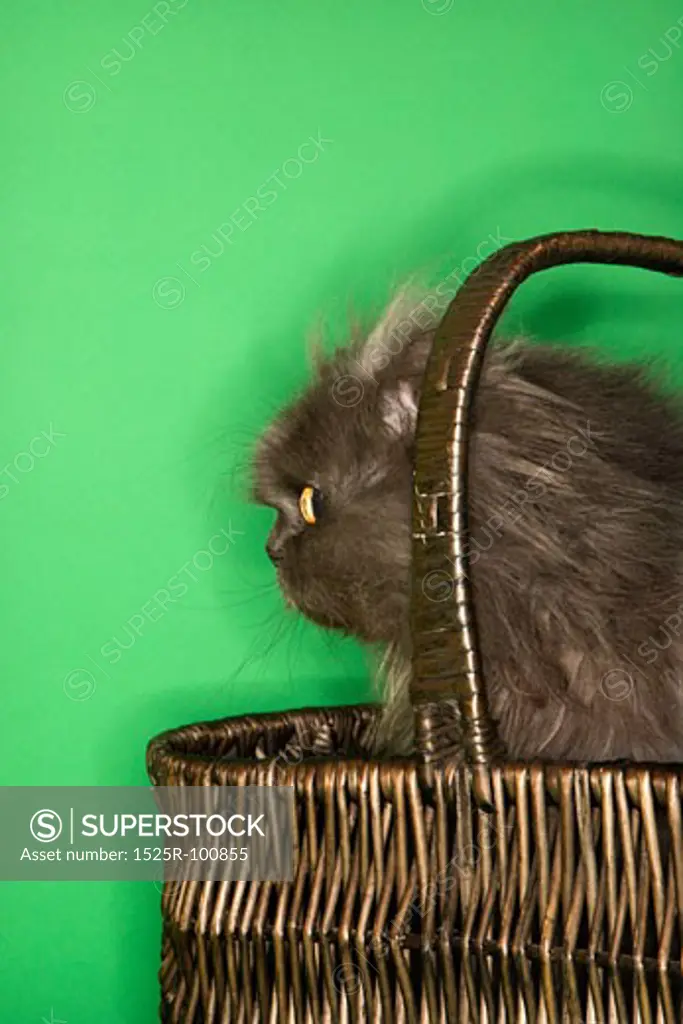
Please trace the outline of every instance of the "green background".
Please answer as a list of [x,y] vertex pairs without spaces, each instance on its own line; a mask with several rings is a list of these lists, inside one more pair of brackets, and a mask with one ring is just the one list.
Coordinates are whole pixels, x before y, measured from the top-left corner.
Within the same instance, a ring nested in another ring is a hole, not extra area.
[[[510,239],[562,228],[599,227],[683,236],[683,53],[677,45],[683,18],[680,0],[575,0],[570,5],[526,0],[388,0],[267,4],[179,0],[163,22],[145,2],[19,0],[3,7],[2,224],[0,479],[2,670],[4,707],[1,784],[144,785],[144,750],[149,737],[168,727],[226,714],[362,699],[369,691],[361,652],[283,616],[263,548],[270,515],[244,504],[242,470],[252,439],[274,409],[306,378],[306,335],[321,317],[339,339],[349,304],[368,312],[409,270],[459,267],[491,233]],[[150,883],[4,885],[0,887],[0,1021],[135,1024],[156,1019],[159,930],[158,893]],[[678,374],[683,284],[624,269],[569,268],[530,282],[509,312],[509,329],[579,343],[594,339],[616,354],[665,353]],[[241,532],[230,549],[111,665],[101,648],[126,636],[125,623],[222,528]],[[212,236],[249,199],[276,172],[286,187],[220,250]],[[287,178],[282,166],[318,131],[328,141],[299,177]],[[62,435],[31,469],[26,446],[50,428]],[[216,254],[202,271],[191,258],[205,244]]]

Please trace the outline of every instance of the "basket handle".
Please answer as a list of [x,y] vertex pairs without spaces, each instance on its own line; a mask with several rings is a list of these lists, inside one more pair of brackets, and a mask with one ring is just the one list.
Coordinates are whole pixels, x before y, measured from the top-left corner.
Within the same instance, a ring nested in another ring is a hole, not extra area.
[[[507,245],[485,260],[464,282],[436,331],[424,379],[416,434],[412,536],[413,584],[411,607],[413,654],[411,697],[416,720],[416,745],[421,760],[429,762],[454,754],[463,741],[469,764],[485,769],[502,750],[488,706],[481,665],[468,571],[467,469],[468,465],[467,424],[486,346],[501,314],[518,286],[533,273],[569,263],[619,264],[683,277],[683,243],[666,238],[590,230],[554,233]],[[460,723],[453,722],[454,708],[459,709]],[[481,781],[486,771],[475,773]]]

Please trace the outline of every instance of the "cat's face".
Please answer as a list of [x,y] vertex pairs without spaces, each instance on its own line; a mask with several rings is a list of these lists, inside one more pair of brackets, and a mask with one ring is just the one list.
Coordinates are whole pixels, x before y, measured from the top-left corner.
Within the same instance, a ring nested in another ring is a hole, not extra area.
[[396,334],[397,311],[394,307],[365,344],[339,352],[322,366],[310,387],[279,415],[260,440],[254,463],[254,498],[275,510],[278,516],[265,546],[276,568],[278,581],[286,600],[314,622],[373,643],[397,640],[407,624],[410,582],[412,447],[419,383],[430,340],[413,326],[411,337],[406,328],[399,339]]

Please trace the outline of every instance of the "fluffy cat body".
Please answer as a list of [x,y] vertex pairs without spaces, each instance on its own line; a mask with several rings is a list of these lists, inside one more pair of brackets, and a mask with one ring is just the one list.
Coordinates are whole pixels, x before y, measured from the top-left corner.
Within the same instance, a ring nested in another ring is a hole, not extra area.
[[[485,359],[470,430],[470,569],[482,662],[492,712],[509,757],[520,759],[683,762],[683,561],[683,413],[677,402],[653,382],[642,367],[607,365],[586,351],[518,342],[493,345]],[[428,587],[429,581],[411,581],[412,450],[422,378],[433,334],[412,296],[400,296],[368,339],[355,341],[320,364],[315,381],[278,416],[262,438],[255,459],[254,497],[279,513],[267,546],[286,600],[319,625],[344,632],[384,651],[382,675],[386,707],[377,741],[378,753],[407,753],[412,747],[412,716],[408,696],[411,656],[409,623],[410,585]],[[319,498],[314,526],[302,517],[300,494],[308,486]]]

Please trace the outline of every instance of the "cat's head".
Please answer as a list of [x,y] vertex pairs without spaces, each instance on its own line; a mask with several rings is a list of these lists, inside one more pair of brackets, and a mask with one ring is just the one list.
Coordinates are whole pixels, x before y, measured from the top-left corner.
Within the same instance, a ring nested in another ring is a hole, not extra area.
[[409,606],[412,449],[421,382],[431,342],[431,318],[413,295],[401,293],[368,337],[354,342],[319,364],[315,378],[306,391],[278,415],[259,442],[254,462],[253,489],[255,500],[273,508],[278,516],[265,545],[286,600],[313,621],[372,643],[396,641],[405,629]]

